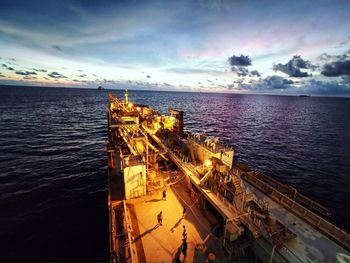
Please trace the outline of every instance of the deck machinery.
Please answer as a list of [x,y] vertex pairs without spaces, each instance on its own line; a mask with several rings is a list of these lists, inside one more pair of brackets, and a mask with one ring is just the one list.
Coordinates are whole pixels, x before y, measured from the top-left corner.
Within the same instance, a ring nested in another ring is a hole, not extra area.
[[[257,171],[253,171],[234,160],[234,148],[223,145],[217,138],[210,138],[202,134],[193,134],[184,131],[183,111],[169,109],[169,115],[162,115],[145,105],[130,103],[127,91],[122,102],[109,93],[108,122],[108,142],[106,147],[108,154],[109,186],[110,236],[111,261],[116,262],[123,261],[138,262],[136,250],[132,235],[132,227],[125,200],[140,197],[161,189],[172,182],[171,178],[173,169],[164,169],[171,164],[184,175],[187,186],[200,195],[203,210],[210,205],[222,219],[221,247],[225,250],[225,256],[229,259],[240,257],[248,250],[254,252],[256,259],[272,262],[301,262],[325,260],[343,262],[349,262],[350,237],[348,233],[330,223],[327,218],[330,214],[328,209],[297,192],[294,188],[285,185]],[[121,214],[119,223],[116,214]]]

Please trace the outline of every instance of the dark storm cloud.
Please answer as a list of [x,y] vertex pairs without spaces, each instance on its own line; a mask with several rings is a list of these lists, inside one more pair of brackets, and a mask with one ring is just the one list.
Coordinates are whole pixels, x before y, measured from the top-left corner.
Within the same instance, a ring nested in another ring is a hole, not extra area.
[[67,78],[67,77],[57,72],[52,72],[46,75],[50,76],[49,77],[57,79],[62,78]]
[[15,69],[11,67],[7,67],[7,70],[14,71]]
[[80,75],[75,75],[78,77],[84,78],[88,76],[86,74],[82,74]]
[[40,72],[46,73],[48,71],[44,69],[30,68],[35,71]]
[[249,57],[241,54],[242,55],[238,56],[234,55],[228,58],[229,64],[232,66],[248,66],[252,65],[251,60]]
[[34,72],[26,71],[16,71],[14,72],[18,75],[28,76],[33,75],[37,75],[37,73],[33,71]]
[[301,71],[301,69],[308,69],[313,70],[317,67],[313,65],[312,65],[310,61],[302,60],[301,56],[295,55],[288,63],[284,64],[278,63],[280,64],[274,64],[273,66],[273,70],[276,71],[280,71],[290,76],[291,77],[308,77],[313,75],[306,72]]
[[151,76],[149,75],[145,76],[148,78],[151,78]]
[[61,47],[57,45],[52,45],[51,47],[56,50],[60,52],[62,52],[63,51]]

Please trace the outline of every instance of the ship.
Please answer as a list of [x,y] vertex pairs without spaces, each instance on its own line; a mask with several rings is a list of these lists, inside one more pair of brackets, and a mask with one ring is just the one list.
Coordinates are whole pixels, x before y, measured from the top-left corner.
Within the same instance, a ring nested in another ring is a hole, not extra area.
[[330,222],[330,210],[300,193],[294,188],[278,181],[237,161],[234,154],[234,148],[223,144],[219,139],[189,132],[184,127],[184,111],[169,107],[169,115],[162,115],[147,105],[131,103],[127,90],[123,98],[119,99],[110,93],[108,97],[109,103],[107,111],[108,127],[108,140],[105,145],[108,158],[108,194],[110,257],[110,262],[227,262],[231,261],[270,262],[350,262],[350,235],[344,230]]

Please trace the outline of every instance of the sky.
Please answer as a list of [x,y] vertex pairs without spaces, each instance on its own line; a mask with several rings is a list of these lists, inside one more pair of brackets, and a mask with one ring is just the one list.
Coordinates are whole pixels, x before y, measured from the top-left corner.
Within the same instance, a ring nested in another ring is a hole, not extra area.
[[217,92],[278,94],[295,95],[301,94],[320,95],[350,96],[350,1],[333,0],[257,1],[226,0],[126,1],[95,1],[37,0],[33,1],[1,0],[0,5],[0,85],[23,85],[96,88],[101,85],[106,88]]

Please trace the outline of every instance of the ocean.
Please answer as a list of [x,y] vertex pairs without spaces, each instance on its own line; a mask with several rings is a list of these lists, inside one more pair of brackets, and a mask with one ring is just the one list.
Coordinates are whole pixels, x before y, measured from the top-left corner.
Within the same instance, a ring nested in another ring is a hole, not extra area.
[[[106,114],[108,91],[121,98],[124,92],[119,90],[103,91],[88,89],[0,86],[0,260],[83,260],[100,261],[109,259],[107,191],[107,157],[104,148],[107,139]],[[169,106],[185,111],[185,129],[194,132],[203,132],[219,138],[227,144],[234,146],[236,158],[247,165],[296,188],[300,192],[330,208],[332,212],[331,221],[350,232],[349,184],[350,168],[350,98],[308,97],[173,92],[137,91],[130,90],[129,99],[136,103],[147,104],[165,114]]]

